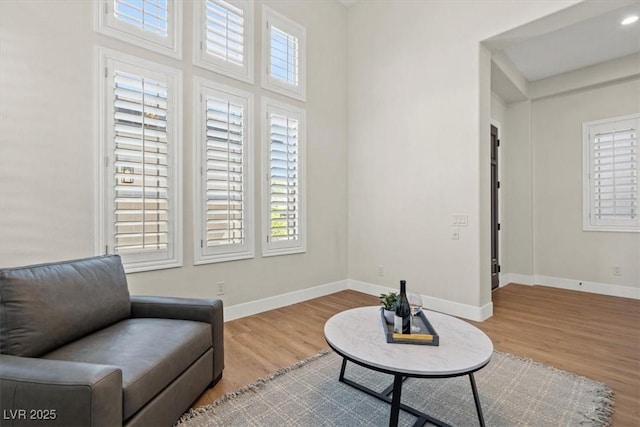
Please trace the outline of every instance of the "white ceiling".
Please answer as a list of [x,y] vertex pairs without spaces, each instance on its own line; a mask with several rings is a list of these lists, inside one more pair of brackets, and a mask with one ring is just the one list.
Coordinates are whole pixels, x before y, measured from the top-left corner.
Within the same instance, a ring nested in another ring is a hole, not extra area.
[[[530,38],[522,39],[502,47],[504,52],[525,77],[530,82],[640,52],[640,20],[628,26],[621,26],[620,22],[626,17],[632,15],[640,15],[640,0],[631,3],[627,0],[606,0],[609,4],[609,10],[594,17]],[[339,0],[347,8],[361,0]],[[617,1],[621,3],[621,7],[617,8],[612,4]]]
[[620,22],[626,17],[633,15],[640,15],[640,2],[620,8],[557,30],[509,45],[503,51],[529,81],[533,81],[640,52],[640,20],[628,26],[621,26]]

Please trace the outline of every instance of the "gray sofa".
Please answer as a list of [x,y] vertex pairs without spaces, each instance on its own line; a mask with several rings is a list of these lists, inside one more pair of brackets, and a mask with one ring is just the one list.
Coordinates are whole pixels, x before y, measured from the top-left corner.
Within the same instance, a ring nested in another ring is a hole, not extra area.
[[224,364],[223,343],[223,308],[220,299],[192,299],[161,297],[130,297],[125,274],[119,256],[102,256],[79,260],[0,270],[0,425],[5,426],[39,425],[48,426],[171,426],[208,386],[213,386],[221,377]]

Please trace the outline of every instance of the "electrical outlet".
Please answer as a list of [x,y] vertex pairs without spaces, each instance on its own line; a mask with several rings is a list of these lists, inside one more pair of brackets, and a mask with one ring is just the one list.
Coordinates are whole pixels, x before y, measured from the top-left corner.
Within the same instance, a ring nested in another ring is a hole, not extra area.
[[622,277],[622,267],[618,265],[614,265],[612,268],[612,275],[616,277]]
[[224,288],[225,284],[224,281],[221,281],[217,283],[218,290],[217,291],[217,295],[223,295],[224,293]]
[[384,276],[384,267],[382,266],[378,266],[377,269],[377,275],[380,276]]
[[455,227],[452,227],[452,231],[451,238],[453,240],[459,240],[459,232],[460,232],[459,228]]

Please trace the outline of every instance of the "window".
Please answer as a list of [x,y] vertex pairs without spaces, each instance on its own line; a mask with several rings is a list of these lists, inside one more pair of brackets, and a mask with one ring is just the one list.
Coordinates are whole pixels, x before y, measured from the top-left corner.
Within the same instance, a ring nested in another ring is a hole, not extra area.
[[196,44],[194,48],[194,63],[199,66],[248,83],[253,83],[253,2],[245,0],[207,0],[194,2],[194,14],[195,18],[194,31],[194,40]]
[[101,83],[100,104],[100,175],[98,193],[99,230],[98,253],[120,253],[126,272],[132,272],[181,266],[182,247],[180,230],[181,218],[181,146],[179,125],[181,121],[179,106],[181,102],[180,95],[181,73],[176,70],[111,51],[100,50]]
[[264,145],[263,162],[264,171],[263,198],[264,203],[263,212],[263,256],[297,253],[306,251],[305,163],[305,125],[306,115],[304,110],[263,97],[263,115]]
[[265,88],[304,102],[306,95],[306,29],[295,22],[263,5],[263,57],[266,64],[264,68],[262,84]]
[[196,216],[195,221],[196,233],[195,264],[252,258],[254,254],[253,209],[251,142],[251,114],[254,95],[236,89],[200,79],[195,81],[196,95],[196,155],[197,175]]
[[584,191],[584,229],[598,231],[631,231],[640,232],[640,218],[638,210],[638,200],[640,196],[638,177],[640,170],[638,160],[638,129],[640,125],[640,113],[635,115],[583,123],[584,159],[585,180]]
[[173,0],[100,0],[95,2],[96,26],[96,31],[104,34],[151,50],[177,58],[181,58],[181,33],[180,28],[182,9],[182,2]]

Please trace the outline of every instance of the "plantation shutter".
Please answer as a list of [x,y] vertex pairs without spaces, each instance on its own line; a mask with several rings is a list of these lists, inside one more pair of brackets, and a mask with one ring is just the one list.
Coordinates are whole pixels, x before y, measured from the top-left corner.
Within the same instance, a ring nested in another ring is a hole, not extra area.
[[294,86],[298,86],[299,80],[299,43],[298,38],[291,35],[273,25],[270,26],[271,50],[270,73],[272,77],[279,79]]
[[269,238],[271,242],[298,240],[300,236],[299,223],[300,218],[299,191],[299,121],[289,116],[269,112],[268,120],[270,140],[269,159],[269,183],[268,187],[270,212]]
[[158,251],[168,249],[169,218],[168,159],[167,104],[168,89],[166,82],[157,81],[122,71],[114,70],[114,183],[115,253],[122,253]]
[[114,0],[114,17],[121,21],[134,26],[140,29],[157,35],[161,37],[168,37],[168,9],[167,0]]
[[594,214],[597,219],[634,219],[637,214],[637,132],[635,128],[626,130],[595,134],[593,142],[593,154],[594,158],[593,167]]
[[639,119],[630,119],[592,127],[589,134],[591,151],[590,173],[591,181],[591,207],[592,222],[596,225],[631,226],[640,226],[640,220],[638,214],[638,200],[640,193],[638,186],[638,175],[640,171],[638,160],[638,136],[637,127]]
[[306,28],[263,4],[262,46],[263,58],[265,58],[265,65],[262,69],[263,87],[286,96],[302,101],[306,101]]
[[206,0],[206,52],[225,61],[242,67],[244,63],[244,11],[222,0]]
[[244,197],[244,137],[243,133],[244,125],[244,107],[224,99],[209,96],[206,100],[206,234],[206,247],[237,244],[244,244],[245,238]]

